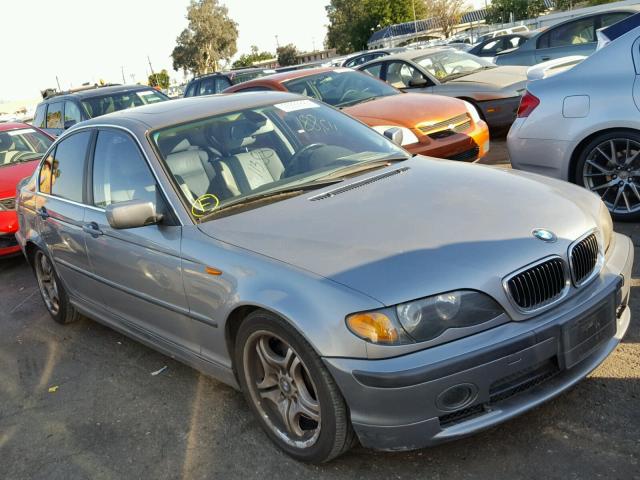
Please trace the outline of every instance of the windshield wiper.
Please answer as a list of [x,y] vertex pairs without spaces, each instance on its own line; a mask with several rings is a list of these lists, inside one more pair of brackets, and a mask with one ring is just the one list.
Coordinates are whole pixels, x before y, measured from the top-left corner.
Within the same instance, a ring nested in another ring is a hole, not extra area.
[[356,105],[368,102],[376,99],[380,97],[381,96],[372,96],[363,99],[359,99],[348,102],[344,104],[339,105],[338,108],[340,109],[354,105]]
[[387,166],[391,165],[393,163],[401,162],[407,160],[412,157],[393,157],[391,158],[387,158],[357,163],[340,168],[320,178],[321,180],[326,179],[338,179],[349,175]]
[[252,203],[258,203],[276,197],[282,196],[281,200],[297,195],[305,191],[317,189],[340,182],[340,179],[325,180],[324,178],[294,185],[284,186],[284,187],[250,195],[237,200],[229,202],[210,212],[199,218],[199,221],[202,222],[220,213],[228,210],[245,206]]

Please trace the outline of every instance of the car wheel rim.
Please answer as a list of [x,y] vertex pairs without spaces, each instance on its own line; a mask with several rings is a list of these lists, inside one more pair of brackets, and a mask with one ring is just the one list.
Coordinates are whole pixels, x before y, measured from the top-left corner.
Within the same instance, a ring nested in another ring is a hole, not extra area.
[[617,138],[601,142],[587,155],[583,170],[583,183],[586,188],[599,195],[612,213],[623,214],[630,214],[640,211],[640,143],[626,138]]
[[298,353],[283,339],[266,330],[252,333],[245,345],[244,352],[244,372],[251,398],[258,410],[260,416],[275,435],[289,445],[298,448],[309,448],[317,442],[321,426],[321,410],[316,388],[307,368]]
[[56,315],[59,311],[59,294],[57,284],[51,263],[45,255],[39,252],[36,257],[35,267],[38,284],[46,306],[51,314]]

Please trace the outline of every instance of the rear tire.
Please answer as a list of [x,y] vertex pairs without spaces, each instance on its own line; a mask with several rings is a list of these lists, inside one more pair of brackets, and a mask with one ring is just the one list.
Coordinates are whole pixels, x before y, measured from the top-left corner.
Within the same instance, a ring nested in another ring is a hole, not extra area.
[[614,219],[620,221],[634,221],[640,219],[640,133],[624,130],[617,130],[599,135],[582,148],[577,157],[573,182],[599,195],[609,210]]
[[68,295],[54,268],[53,264],[50,259],[42,250],[39,249],[34,252],[32,263],[38,284],[41,296],[46,307],[53,320],[61,324],[67,324],[75,321],[81,316],[70,302]]
[[326,462],[346,452],[354,442],[355,436],[349,418],[348,408],[336,384],[319,357],[305,339],[286,322],[271,312],[259,310],[248,315],[239,328],[235,344],[235,361],[240,385],[249,404],[262,428],[277,446],[296,460],[312,463]]

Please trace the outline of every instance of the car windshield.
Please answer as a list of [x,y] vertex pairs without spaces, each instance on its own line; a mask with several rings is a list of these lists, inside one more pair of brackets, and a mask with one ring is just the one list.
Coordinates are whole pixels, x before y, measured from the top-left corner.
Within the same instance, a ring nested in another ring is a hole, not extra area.
[[405,160],[410,156],[386,138],[353,119],[331,108],[309,99],[300,99],[227,113],[163,129],[152,133],[151,138],[181,194],[195,217],[204,220],[211,218],[226,206],[242,204],[256,198],[277,197],[278,192],[293,192],[326,182],[328,177],[337,182],[343,170],[353,175],[360,167],[364,169],[393,160]]
[[127,91],[100,96],[82,99],[82,104],[91,118],[126,109],[167,100],[167,97],[154,89],[145,89],[147,90]]
[[464,76],[484,69],[496,67],[495,65],[488,61],[465,52],[457,50],[443,50],[420,57],[414,60],[418,64],[439,80],[444,81]]
[[315,98],[338,108],[357,104],[374,98],[398,94],[397,90],[381,81],[369,75],[349,69],[341,68],[283,82],[288,91]]
[[235,74],[235,75],[231,77],[231,83],[234,85],[249,81],[258,78],[275,73],[275,70],[257,70],[259,71],[239,72]]
[[6,131],[0,131],[0,166],[32,160],[38,159],[42,156],[52,143],[51,139],[43,133],[32,128],[25,128]]

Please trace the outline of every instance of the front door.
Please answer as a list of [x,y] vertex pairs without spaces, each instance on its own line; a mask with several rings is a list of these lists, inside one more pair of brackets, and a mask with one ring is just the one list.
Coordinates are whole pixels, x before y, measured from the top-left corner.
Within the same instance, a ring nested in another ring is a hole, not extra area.
[[101,129],[97,136],[91,172],[91,207],[87,208],[85,223],[87,250],[94,274],[100,281],[99,293],[104,306],[122,323],[152,337],[160,337],[174,344],[199,353],[198,338],[194,321],[188,315],[188,308],[183,285],[180,254],[182,227],[171,222],[172,215],[165,215],[165,220],[160,224],[131,229],[119,230],[111,228],[106,218],[105,209],[109,205],[130,200],[143,200],[153,202],[160,212],[166,211],[166,203],[140,150],[131,136],[123,131],[112,129]]

